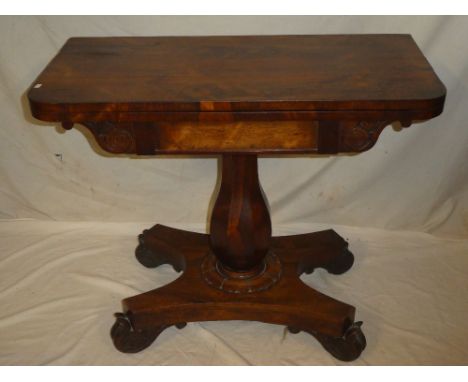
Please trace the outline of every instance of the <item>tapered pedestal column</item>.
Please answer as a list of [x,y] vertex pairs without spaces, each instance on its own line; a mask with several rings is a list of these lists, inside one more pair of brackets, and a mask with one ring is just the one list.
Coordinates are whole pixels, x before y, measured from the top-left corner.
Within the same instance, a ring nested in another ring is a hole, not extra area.
[[210,235],[195,233],[157,225],[140,235],[136,255],[139,262],[148,267],[155,267],[163,263],[171,264],[176,271],[182,271],[182,275],[170,284],[143,294],[125,299],[123,303],[124,313],[118,313],[111,334],[116,348],[124,352],[137,352],[149,346],[164,329],[173,325],[182,328],[188,322],[219,320],[253,320],[287,326],[292,333],[304,331],[314,336],[332,355],[341,360],[350,361],[358,357],[367,344],[360,328],[361,322],[354,323],[354,307],[331,298],[311,288],[302,282],[299,277],[304,272],[309,273],[319,267],[327,269],[330,273],[339,274],[348,270],[353,264],[353,255],[347,250],[348,243],[332,230],[294,236],[271,237],[271,222],[267,204],[258,179],[257,160],[256,155],[223,155],[221,184],[212,214]]

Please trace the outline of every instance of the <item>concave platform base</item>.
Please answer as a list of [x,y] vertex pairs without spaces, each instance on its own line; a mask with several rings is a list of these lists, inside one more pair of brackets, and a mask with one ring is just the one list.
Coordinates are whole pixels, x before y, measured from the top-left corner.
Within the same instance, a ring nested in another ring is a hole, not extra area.
[[304,331],[312,335],[335,357],[344,361],[351,361],[359,357],[366,345],[365,338],[360,329],[361,322],[354,323],[355,308],[318,292],[301,281],[299,277],[304,272],[309,273],[319,266],[335,274],[345,273],[352,265],[354,260],[346,241],[332,230],[306,234],[272,238],[270,254],[270,273],[276,278],[258,290],[247,289],[238,293],[223,290],[223,286],[207,282],[205,265],[211,261],[209,235],[174,229],[159,224],[139,236],[140,243],[136,250],[137,259],[146,267],[156,267],[162,264],[171,264],[175,270],[183,272],[180,277],[166,286],[123,300],[124,313],[118,313],[111,334],[115,347],[122,352],[131,353],[138,352],[149,346],[163,330],[172,325],[181,328],[188,322],[227,320],[250,320],[287,326],[292,333]]

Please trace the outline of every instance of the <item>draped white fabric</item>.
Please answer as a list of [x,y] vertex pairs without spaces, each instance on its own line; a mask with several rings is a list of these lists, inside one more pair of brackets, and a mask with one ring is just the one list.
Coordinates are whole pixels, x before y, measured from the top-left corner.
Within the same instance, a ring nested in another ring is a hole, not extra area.
[[30,116],[24,92],[68,38],[74,36],[373,33],[410,33],[447,87],[446,109],[440,117],[397,131],[387,126],[374,148],[364,154],[321,157],[260,158],[260,179],[270,202],[274,233],[305,232],[320,228],[339,227],[348,236],[357,260],[351,272],[337,277],[318,272],[304,279],[324,291],[357,307],[357,319],[364,319],[369,345],[358,364],[468,363],[468,333],[462,316],[468,314],[467,280],[468,260],[468,51],[465,46],[468,33],[468,17],[76,17],[5,17],[0,17],[0,283],[0,364],[328,364],[336,362],[305,334],[283,336],[282,328],[271,325],[232,322],[192,324],[181,331],[170,329],[161,335],[152,349],[137,355],[123,355],[113,350],[108,335],[112,312],[120,309],[119,299],[156,287],[175,277],[168,268],[147,271],[131,257],[138,231],[155,223],[204,229],[216,179],[216,158],[176,157],[144,158],[116,157],[103,153],[82,126],[65,133],[56,125],[39,122]]

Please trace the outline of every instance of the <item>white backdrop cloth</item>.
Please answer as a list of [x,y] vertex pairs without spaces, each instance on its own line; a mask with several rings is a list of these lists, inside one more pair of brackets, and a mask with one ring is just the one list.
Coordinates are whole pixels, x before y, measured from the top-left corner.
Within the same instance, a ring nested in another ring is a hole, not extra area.
[[260,178],[270,203],[274,230],[279,233],[307,232],[319,227],[344,227],[358,260],[350,273],[336,277],[320,271],[304,279],[334,296],[356,306],[370,344],[358,364],[468,363],[466,345],[468,338],[464,318],[468,313],[466,292],[468,219],[468,51],[465,47],[468,24],[468,17],[382,17],[0,17],[0,215],[1,245],[0,262],[0,363],[7,364],[148,364],[329,364],[334,362],[307,334],[284,335],[280,327],[255,323],[193,323],[180,332],[169,328],[148,351],[135,355],[123,355],[113,351],[108,335],[113,311],[118,311],[121,298],[162,285],[175,276],[167,266],[155,271],[142,268],[133,259],[134,236],[152,223],[132,224],[123,222],[156,222],[180,227],[191,226],[204,230],[216,180],[217,163],[214,158],[173,157],[147,158],[114,157],[101,152],[82,126],[67,132],[55,125],[38,122],[30,116],[24,92],[68,38],[74,36],[373,33],[411,33],[449,91],[443,115],[397,132],[387,126],[373,149],[355,156],[260,158]]

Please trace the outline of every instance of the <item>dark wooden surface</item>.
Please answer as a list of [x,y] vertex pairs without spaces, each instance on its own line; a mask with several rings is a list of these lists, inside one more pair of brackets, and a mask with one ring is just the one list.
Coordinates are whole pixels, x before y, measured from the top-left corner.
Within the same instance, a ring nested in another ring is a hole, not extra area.
[[253,155],[224,155],[222,159],[222,172],[221,183],[211,217],[211,247],[225,267],[239,271],[258,268],[270,248],[271,235],[271,222],[267,204],[260,185],[258,174],[257,157]]
[[177,280],[161,288],[123,300],[124,313],[118,313],[111,334],[116,348],[124,352],[136,352],[148,347],[164,329],[172,325],[182,328],[186,322],[208,320],[256,320],[287,326],[292,333],[309,332],[334,356],[345,361],[356,359],[367,345],[359,323],[354,321],[354,307],[328,297],[304,284],[298,277],[320,266],[337,275],[351,268],[354,259],[345,240],[331,230],[310,234],[271,238],[271,224],[267,201],[258,180],[257,153],[306,153],[329,154],[367,151],[374,145],[384,127],[396,121],[406,128],[417,120],[433,118],[442,112],[446,90],[410,35],[325,35],[310,36],[71,38],[33,84],[28,93],[32,113],[37,119],[60,122],[68,130],[77,122],[87,127],[103,149],[116,154],[220,154],[222,158],[221,186],[212,212],[210,236],[182,231],[158,225],[140,235],[136,255],[141,264],[152,268],[167,263],[183,273]]
[[71,38],[36,81],[29,94],[35,114],[39,117],[46,111],[54,111],[47,116],[59,120],[64,112],[164,111],[169,112],[234,111],[401,110],[431,109],[435,113],[441,108],[446,90],[410,35],[311,35],[304,36],[171,37]]
[[[206,254],[210,249],[209,235],[179,230],[157,225],[142,234],[136,256],[146,267],[155,267],[163,263],[173,265],[176,270],[183,271],[182,275],[170,284],[143,294],[128,298],[123,301],[124,315],[118,314],[112,333],[114,343],[119,350],[125,352],[136,352],[148,347],[165,328],[189,322],[221,320],[253,320],[288,326],[291,332],[303,331],[316,337],[323,346],[340,360],[349,361],[357,358],[366,346],[365,338],[359,328],[360,323],[354,323],[355,308],[318,292],[300,280],[300,274],[313,272],[317,268],[323,268],[334,274],[341,274],[350,269],[353,263],[353,256],[347,249],[348,243],[332,230],[300,235],[273,237],[270,248],[281,261],[282,273],[280,279],[268,289],[246,293],[232,293],[208,284],[200,275],[200,269],[206,261]],[[256,282],[254,278],[246,281]]]
[[293,334],[302,331],[312,334],[334,357],[344,361],[355,360],[366,347],[366,340],[360,328],[361,322],[354,322],[355,308],[327,296],[304,284],[298,277],[303,273],[309,273],[320,267],[334,274],[344,273],[353,266],[354,258],[348,248],[348,243],[332,230],[308,234],[272,238],[269,209],[258,178],[257,155],[223,154],[221,168],[221,185],[212,211],[210,236],[157,225],[140,235],[136,256],[142,265],[153,268],[163,264],[171,264],[175,270],[184,272],[177,280],[165,286],[123,301],[124,313],[118,313],[111,334],[116,348],[124,352],[138,352],[149,346],[163,330],[172,325],[181,325],[191,321],[228,320],[254,320],[287,326]]
[[33,84],[28,93],[32,114],[40,120],[62,122],[66,129],[79,122],[89,128],[102,148],[112,153],[125,153],[143,155],[172,154],[269,153],[320,153],[359,152],[371,149],[384,127],[394,122],[409,126],[413,121],[429,119],[442,113],[446,89],[409,35],[324,35],[318,36],[170,37],[96,38],[71,38]]
[[[253,153],[257,154],[306,153],[331,154],[342,152],[361,152],[369,150],[376,143],[381,132],[393,120],[369,120],[295,121],[260,121],[231,123],[231,122],[148,122],[82,122],[92,133],[100,147],[111,153],[118,154],[122,153],[144,155],[173,154],[220,154],[227,153],[240,154]],[[412,121],[403,121],[407,128]]]

